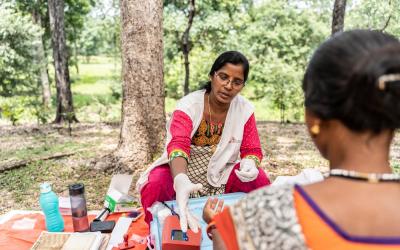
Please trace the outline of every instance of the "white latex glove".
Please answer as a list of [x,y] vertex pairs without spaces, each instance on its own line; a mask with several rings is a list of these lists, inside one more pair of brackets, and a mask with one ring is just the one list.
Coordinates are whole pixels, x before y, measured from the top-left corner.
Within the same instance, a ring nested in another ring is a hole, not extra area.
[[243,182],[249,182],[255,180],[257,177],[259,172],[254,160],[252,159],[245,158],[240,160],[240,168],[235,170],[235,172],[238,178]]
[[189,179],[187,175],[183,173],[179,173],[181,174],[176,175],[174,179],[174,189],[176,193],[176,199],[179,209],[180,222],[181,230],[187,233],[188,223],[190,228],[193,232],[197,233],[200,226],[200,224],[196,217],[192,215],[187,206],[188,201],[190,193],[198,191],[203,187],[202,184],[193,184]]

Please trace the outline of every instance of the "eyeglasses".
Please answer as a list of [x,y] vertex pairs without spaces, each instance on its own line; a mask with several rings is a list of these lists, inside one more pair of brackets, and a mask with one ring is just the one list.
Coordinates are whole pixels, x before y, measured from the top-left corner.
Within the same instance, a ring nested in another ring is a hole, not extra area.
[[239,79],[235,78],[231,80],[227,74],[221,72],[219,73],[215,72],[215,76],[217,77],[219,81],[225,85],[228,85],[230,83],[233,88],[237,89],[241,88],[244,84],[245,83],[244,80]]

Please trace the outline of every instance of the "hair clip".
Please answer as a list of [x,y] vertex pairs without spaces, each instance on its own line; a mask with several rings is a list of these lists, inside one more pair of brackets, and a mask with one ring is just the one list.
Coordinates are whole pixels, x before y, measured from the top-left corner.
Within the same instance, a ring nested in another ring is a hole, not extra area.
[[386,87],[386,83],[389,82],[400,81],[400,74],[387,74],[380,76],[378,79],[378,88],[383,91]]

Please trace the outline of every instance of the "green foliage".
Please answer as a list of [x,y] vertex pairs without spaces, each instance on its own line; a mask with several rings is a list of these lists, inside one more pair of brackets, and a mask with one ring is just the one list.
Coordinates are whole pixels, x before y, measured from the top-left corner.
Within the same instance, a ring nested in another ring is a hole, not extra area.
[[[204,1],[196,1],[196,14],[190,36],[191,36],[192,49],[190,53],[190,90],[196,90],[208,80],[208,73],[215,58],[222,52],[228,50],[238,50],[248,57],[251,69],[245,92],[246,96],[254,100],[268,99],[265,107],[281,111],[281,121],[301,119],[302,107],[301,79],[303,70],[314,48],[328,36],[330,28],[325,22],[327,13],[322,19],[319,7],[309,9],[286,1],[272,0],[260,2],[246,1]],[[185,10],[187,6],[185,1],[166,1],[164,11],[164,57],[166,89],[168,97],[177,98],[182,96],[182,85],[184,78],[183,61],[179,46],[179,39],[186,25]]]
[[33,98],[28,104],[32,111],[31,110],[32,115],[36,118],[37,124],[45,124],[49,121],[50,117],[50,110],[42,104],[44,103],[37,98]]
[[2,117],[3,115],[5,118],[10,120],[13,126],[15,126],[20,119],[23,112],[23,107],[22,107],[16,103],[6,103],[1,106]]
[[114,2],[98,2],[92,10],[91,14],[86,16],[84,24],[82,27],[82,32],[79,39],[79,54],[86,57],[86,62],[90,62],[90,57],[97,55],[104,55],[118,57],[120,56],[120,24],[119,11],[117,2],[113,1]]
[[348,5],[347,17],[345,19],[345,29],[365,28],[381,30],[385,27],[385,32],[388,32],[400,38],[400,1],[396,0],[386,1],[381,1],[378,6],[377,1],[368,0],[356,1],[358,0],[352,0]]
[[[208,72],[214,60],[221,52],[229,50],[239,50],[249,58],[251,70],[248,81],[242,93],[255,103],[257,117],[283,121],[302,120],[303,108],[303,98],[301,88],[301,79],[308,60],[317,46],[330,35],[333,1],[329,0],[218,0],[196,0],[196,12],[190,34],[190,91],[198,89],[208,80]],[[71,75],[75,109],[80,117],[85,117],[84,121],[120,120],[121,89],[120,64],[121,59],[119,1],[65,0],[65,17],[68,51],[71,66],[81,61],[79,65],[80,74]],[[34,44],[42,39],[48,56],[51,55],[47,4],[47,0],[4,0],[9,3],[0,5],[0,96],[14,96],[25,110],[13,118],[15,123],[33,119],[42,124],[49,120],[49,112],[40,105],[40,91],[37,75],[37,64],[34,60]],[[184,68],[180,42],[183,32],[187,26],[188,0],[164,0],[163,34],[164,38],[164,76],[167,97],[166,102],[166,110],[171,111],[176,100],[183,96]],[[345,29],[360,28],[382,29],[388,24],[384,30],[400,37],[400,0],[384,1],[378,4],[372,0],[348,0],[345,21]],[[35,11],[41,14],[42,29],[33,25],[31,15]]]
[[10,96],[37,87],[37,75],[38,65],[35,61],[35,44],[39,42],[38,36],[42,33],[41,29],[32,23],[28,16],[24,16],[13,9],[10,4],[0,4],[0,89],[0,96]]
[[21,122],[29,120],[35,120],[39,124],[44,124],[48,122],[50,118],[52,111],[45,107],[43,105],[41,101],[38,97],[34,96],[18,96],[16,97],[4,98],[0,100],[0,112],[1,118],[4,118],[10,121],[12,125],[16,125]]

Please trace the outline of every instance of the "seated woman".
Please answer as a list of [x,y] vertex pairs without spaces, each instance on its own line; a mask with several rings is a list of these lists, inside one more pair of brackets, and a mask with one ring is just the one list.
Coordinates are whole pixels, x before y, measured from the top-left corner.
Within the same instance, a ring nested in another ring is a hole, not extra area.
[[225,208],[223,212],[213,217],[213,210],[218,202],[212,199],[204,209],[204,219],[209,221],[213,218],[208,230],[214,240],[214,249],[325,249],[400,249],[400,175],[392,173],[389,158],[390,145],[393,139],[395,130],[400,128],[400,43],[397,38],[377,31],[356,30],[342,33],[331,38],[321,45],[314,54],[305,73],[303,84],[306,112],[305,120],[312,139],[322,156],[328,160],[330,168],[329,177],[318,183],[302,186],[297,185],[263,188],[251,193],[231,208]]
[[213,64],[209,74],[210,80],[203,90],[196,91],[182,98],[167,125],[167,137],[166,148],[163,154],[138,180],[137,187],[141,195],[141,201],[145,211],[145,220],[148,224],[152,219],[152,215],[147,209],[157,201],[163,201],[176,199],[179,207],[180,221],[182,230],[186,232],[188,223],[192,230],[197,231],[199,224],[187,209],[188,198],[235,192],[248,192],[271,183],[264,172],[258,167],[262,159],[262,152],[252,105],[239,94],[243,88],[248,77],[249,69],[249,64],[246,58],[241,53],[234,51],[229,51],[220,55]]

